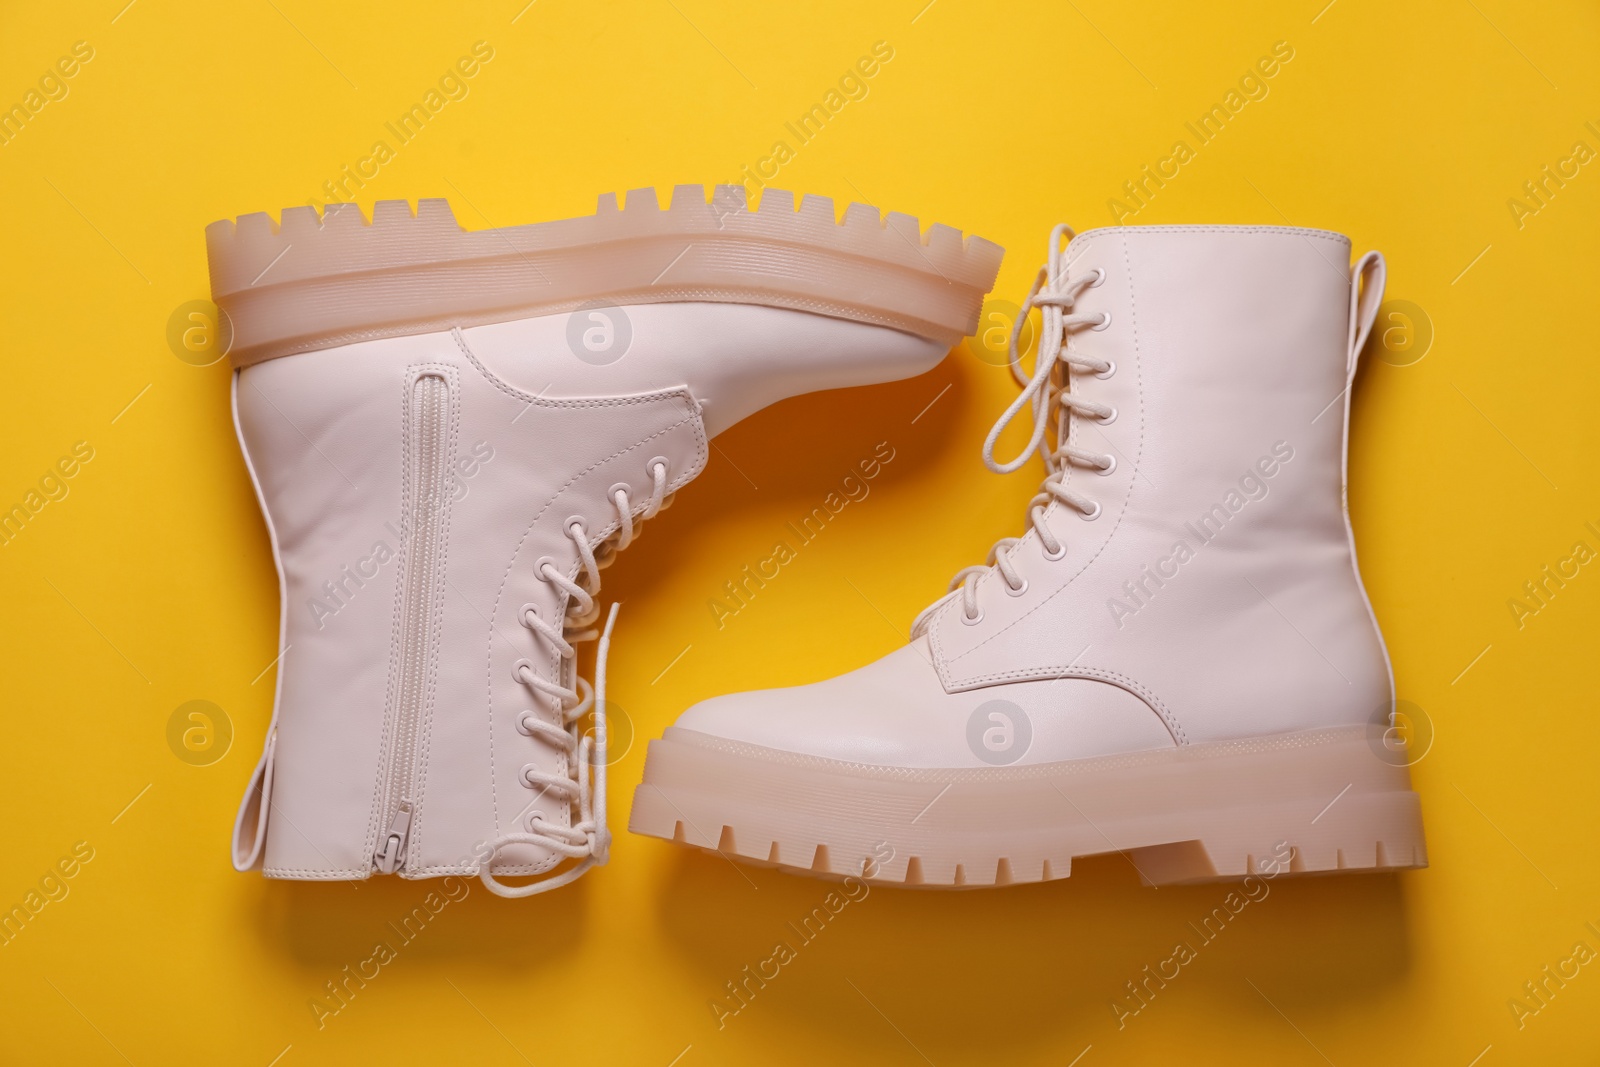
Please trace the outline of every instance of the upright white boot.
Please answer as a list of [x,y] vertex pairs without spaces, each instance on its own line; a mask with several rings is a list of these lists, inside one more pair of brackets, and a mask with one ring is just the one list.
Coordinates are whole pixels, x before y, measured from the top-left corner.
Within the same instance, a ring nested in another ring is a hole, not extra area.
[[[235,424],[271,533],[283,594],[275,718],[234,829],[234,864],[279,878],[341,880],[394,871],[407,878],[476,873],[502,895],[523,895],[567,882],[606,858],[604,638],[592,686],[577,672],[574,644],[598,636],[600,571],[707,461],[707,438],[777,399],[808,391],[891,380],[927,370],[973,325],[1002,255],[996,245],[856,205],[837,223],[829,200],[767,192],[758,213],[745,209],[742,189],[680,187],[664,211],[651,190],[602,199],[597,216],[486,232],[461,231],[444,201],[379,202],[369,224],[354,205],[245,216],[207,229],[213,292],[233,329]],[[545,876],[513,888],[494,876]]]
[[[1352,271],[1348,238],[1322,231],[1267,227],[1140,227],[1093,230],[1061,249],[1061,226],[1027,305],[1044,309],[1037,368],[1020,395],[991,434],[983,454],[996,471],[1013,471],[1042,446],[1049,476],[1028,510],[1026,533],[996,544],[986,566],[967,568],[913,626],[911,644],[868,666],[815,685],[718,697],[691,708],[651,747],[630,820],[632,830],[800,870],[928,886],[986,885],[1067,877],[1073,857],[1125,850],[1149,884],[1273,873],[1425,866],[1419,804],[1389,730],[1393,696],[1388,658],[1356,568],[1343,492],[1350,381],[1383,290],[1383,259],[1369,252]],[[993,460],[996,436],[1026,406],[1036,421],[1027,451],[1007,464]]]

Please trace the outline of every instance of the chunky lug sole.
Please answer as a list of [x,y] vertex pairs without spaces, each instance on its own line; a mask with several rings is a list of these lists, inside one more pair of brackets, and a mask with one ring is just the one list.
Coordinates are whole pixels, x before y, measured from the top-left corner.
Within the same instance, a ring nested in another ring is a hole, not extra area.
[[682,185],[663,210],[652,188],[629,192],[622,207],[613,193],[602,196],[594,216],[489,230],[464,231],[445,200],[377,202],[370,222],[355,204],[287,208],[278,220],[262,212],[213,223],[206,230],[213,298],[227,317],[234,366],[353,342],[566,312],[590,303],[615,304],[697,301],[752,303],[801,310],[887,326],[953,345],[976,328],[983,298],[993,285],[1003,253],[999,246],[939,224],[923,232],[915,218],[855,203],[837,220],[831,198],[805,196],[797,210],[793,193],[766,190],[757,211],[747,206],[743,186],[715,186],[709,203],[703,186]]
[[953,889],[1067,878],[1074,858],[1123,851],[1149,886],[1228,880],[1256,875],[1419,868],[1427,865],[1419,802],[1406,767],[1379,757],[1365,727],[1359,726],[1040,765],[975,769],[910,769],[856,764],[776,751],[673,727],[651,744],[630,820],[631,831],[721,852],[742,861],[832,878],[855,876],[880,884]]

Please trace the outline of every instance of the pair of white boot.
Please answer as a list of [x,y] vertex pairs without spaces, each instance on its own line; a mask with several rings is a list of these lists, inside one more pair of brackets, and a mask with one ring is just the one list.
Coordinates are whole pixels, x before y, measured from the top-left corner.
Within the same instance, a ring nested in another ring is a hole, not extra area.
[[[501,895],[525,895],[568,882],[608,855],[604,674],[611,619],[599,607],[600,572],[706,463],[708,438],[763,407],[797,393],[905,378],[930,368],[973,326],[1002,259],[996,245],[857,204],[838,222],[830,200],[769,192],[752,212],[738,188],[679,187],[665,210],[646,189],[583,219],[467,233],[441,201],[379,203],[369,224],[353,206],[249,216],[208,228],[213,294],[232,324],[236,424],[268,523],[283,585],[282,652],[275,717],[235,828],[234,864],[276,877],[332,880],[476,873]],[[1043,309],[1037,366],[983,448],[992,469],[1010,472],[1040,453],[1049,473],[1016,538],[1007,538],[914,622],[910,644],[872,665],[812,686],[722,696],[691,708],[651,746],[629,824],[634,831],[816,874],[912,885],[972,886],[1067,877],[1073,857],[1122,850],[1153,884],[1245,876],[1288,854],[1290,872],[1424,866],[1419,803],[1389,733],[1394,692],[1385,650],[1357,571],[1343,496],[1350,381],[1384,287],[1382,258],[1370,253],[1351,268],[1349,240],[1329,232],[1270,227],[1129,227],[1050,235],[1049,259],[1026,305]],[[1035,428],[1026,451],[1004,463],[992,453],[1000,428],[1027,409]],[[593,685],[577,671],[577,644],[599,637]]]

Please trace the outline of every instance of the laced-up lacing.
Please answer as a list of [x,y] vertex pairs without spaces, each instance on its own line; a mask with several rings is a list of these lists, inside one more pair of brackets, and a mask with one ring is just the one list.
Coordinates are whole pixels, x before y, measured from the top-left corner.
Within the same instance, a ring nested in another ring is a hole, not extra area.
[[[603,631],[593,628],[601,613],[596,597],[600,587],[600,574],[635,537],[636,527],[627,485],[617,484],[607,493],[618,513],[619,528],[593,547],[581,518],[569,519],[565,532],[576,548],[580,559],[579,581],[562,574],[548,556],[535,563],[536,575],[560,589],[567,598],[567,608],[560,629],[539,616],[532,604],[522,606],[520,622],[560,654],[562,678],[573,673],[577,643],[598,639],[594,685],[577,676],[572,687],[540,677],[529,659],[518,659],[512,672],[521,683],[551,699],[560,712],[560,722],[551,722],[535,709],[522,711],[515,722],[520,733],[546,741],[562,751],[560,773],[544,773],[530,762],[520,770],[524,786],[560,796],[577,807],[578,820],[567,826],[554,825],[537,810],[528,815],[527,830],[503,834],[491,843],[489,856],[481,862],[478,875],[488,890],[505,897],[523,897],[565,885],[608,859],[610,836],[606,816],[607,728],[606,669],[617,606],[612,604]],[[494,879],[490,865],[501,848],[513,844],[537,845],[582,862],[555,876],[518,887]],[[667,460],[658,457],[649,462],[652,491],[639,519],[648,520],[670,505]],[[578,721],[592,710],[594,714],[594,737],[579,735]]]
[[[1075,370],[1108,379],[1115,370],[1115,364],[1069,351],[1065,332],[1086,327],[1101,331],[1111,324],[1110,313],[1069,313],[1082,292],[1102,283],[1106,275],[1099,268],[1073,276],[1062,262],[1063,240],[1073,237],[1071,228],[1062,223],[1052,230],[1047,263],[1041,267],[1010,331],[1008,346],[1010,372],[1023,390],[992,427],[983,447],[983,461],[992,472],[1004,474],[1018,470],[1037,453],[1042,455],[1047,472],[1039,493],[1028,504],[1028,523],[1039,539],[1047,558],[1060,559],[1067,547],[1045,524],[1045,509],[1054,501],[1073,508],[1087,520],[1099,517],[1101,505],[1064,484],[1067,472],[1074,463],[1105,475],[1115,468],[1115,457],[1068,445],[1073,417],[1095,418],[1104,424],[1116,419],[1116,408],[1073,395],[1069,375]],[[1011,558],[1011,550],[1022,538],[1012,537],[998,540],[988,554],[986,565],[965,567],[953,577],[947,593],[918,615],[912,626],[912,639],[922,636],[936,611],[960,592],[963,621],[973,625],[983,618],[977,601],[978,582],[985,575],[997,572],[1009,593],[1021,596],[1027,585]],[[1010,461],[998,462],[994,454],[998,438],[1022,410],[1031,405],[1033,431],[1025,448]],[[1041,308],[1041,328],[1035,368],[1031,378],[1024,374],[1017,342],[1033,307]],[[1053,421],[1055,448],[1044,444]]]

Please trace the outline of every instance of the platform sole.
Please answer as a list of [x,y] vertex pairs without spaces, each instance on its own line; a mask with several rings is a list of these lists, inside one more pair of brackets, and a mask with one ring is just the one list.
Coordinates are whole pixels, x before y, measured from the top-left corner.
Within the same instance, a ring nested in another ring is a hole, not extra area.
[[1068,878],[1074,858],[1124,852],[1146,884],[1161,885],[1240,879],[1250,875],[1413,869],[1428,865],[1420,809],[1406,766],[1375,751],[1364,727],[1357,726],[1049,764],[983,769],[906,769],[855,764],[785,753],[672,727],[651,745],[630,820],[631,831],[720,852],[732,859],[826,877],[858,876],[872,883],[935,888],[966,888]]
[[805,311],[887,326],[952,345],[975,330],[983,299],[993,285],[1004,252],[989,242],[936,223],[924,232],[915,218],[853,203],[840,220],[830,199],[778,191],[764,191],[757,211],[747,206],[743,186],[715,186],[709,199],[703,186],[683,185],[662,209],[652,189],[601,197],[596,215],[478,232],[460,228],[446,200],[379,201],[370,221],[354,203],[285,209],[279,219],[262,212],[213,223],[206,230],[213,298],[226,316],[233,365],[240,368],[261,360],[361,341],[570,311],[586,305],[693,301],[752,303]]

